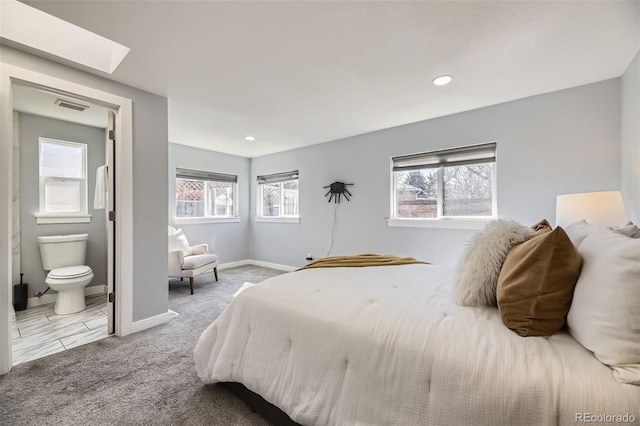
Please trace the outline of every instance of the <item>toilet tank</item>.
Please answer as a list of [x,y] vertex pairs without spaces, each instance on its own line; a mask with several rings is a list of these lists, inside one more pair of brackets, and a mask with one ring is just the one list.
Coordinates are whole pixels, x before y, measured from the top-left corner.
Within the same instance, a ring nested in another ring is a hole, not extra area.
[[43,267],[46,271],[67,266],[84,265],[86,254],[86,246],[88,238],[88,234],[41,236],[38,239]]

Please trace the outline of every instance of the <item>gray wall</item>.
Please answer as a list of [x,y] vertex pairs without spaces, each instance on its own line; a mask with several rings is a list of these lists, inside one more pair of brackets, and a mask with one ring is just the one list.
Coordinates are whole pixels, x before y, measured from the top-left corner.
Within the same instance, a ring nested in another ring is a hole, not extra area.
[[133,321],[139,320],[166,313],[168,308],[167,271],[167,224],[168,136],[167,98],[153,94],[34,56],[5,46],[0,46],[0,59],[5,63],[42,73],[131,99],[133,104],[133,206]]
[[[105,130],[44,117],[20,113],[20,183],[21,241],[21,269],[24,274],[24,278],[29,284],[30,297],[37,291],[44,291],[47,287],[45,281],[47,272],[43,269],[37,240],[37,236],[68,234],[89,233],[86,264],[92,268],[95,277],[89,285],[107,285],[107,233],[104,210],[93,210],[93,201],[95,186],[95,169],[105,163]],[[39,211],[39,142],[38,137],[43,137],[87,144],[88,204],[88,211],[91,216],[91,223],[49,224],[37,224],[35,216]]]
[[[218,255],[220,263],[224,263],[247,259],[250,253],[249,246],[250,186],[248,179],[250,172],[250,160],[246,158],[170,143],[169,148],[169,174],[168,178],[169,194],[169,223],[174,227],[183,229],[191,245],[205,243],[209,245],[209,251]],[[186,224],[175,225],[175,168],[182,168],[238,175],[238,202],[240,223],[220,223]]]
[[327,203],[322,187],[336,180],[353,183],[351,203],[344,201],[338,205],[333,255],[373,252],[408,255],[436,263],[454,264],[473,231],[448,229],[388,228],[385,220],[390,214],[390,160],[392,156],[486,142],[497,141],[498,213],[500,217],[515,219],[530,225],[545,217],[554,223],[557,194],[620,189],[621,152],[620,147],[620,78],[597,83],[371,133],[336,141],[253,159],[251,169],[252,201],[255,197],[257,175],[300,169],[300,224],[253,223],[251,255],[255,259],[298,266],[304,264],[304,255],[310,251],[315,258],[327,255],[331,239],[331,229],[335,205]]
[[638,51],[622,78],[622,170],[621,185],[626,208],[630,219],[635,223],[640,223],[640,51]]

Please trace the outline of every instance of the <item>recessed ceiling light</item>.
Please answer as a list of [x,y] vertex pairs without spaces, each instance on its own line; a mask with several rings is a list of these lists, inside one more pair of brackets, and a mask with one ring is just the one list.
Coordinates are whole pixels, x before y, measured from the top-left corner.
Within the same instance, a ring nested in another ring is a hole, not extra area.
[[247,136],[246,135],[245,140],[250,141],[255,141],[256,138],[253,136]]
[[436,86],[444,86],[448,84],[452,81],[453,77],[450,75],[442,75],[433,79],[433,84]]

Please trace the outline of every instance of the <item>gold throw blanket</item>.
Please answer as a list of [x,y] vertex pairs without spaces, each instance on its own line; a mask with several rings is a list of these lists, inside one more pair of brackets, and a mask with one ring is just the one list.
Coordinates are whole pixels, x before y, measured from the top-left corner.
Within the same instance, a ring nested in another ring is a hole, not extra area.
[[358,267],[381,266],[399,265],[416,264],[420,263],[425,264],[430,264],[430,263],[417,260],[411,257],[406,257],[402,258],[397,256],[392,255],[360,254],[362,255],[348,256],[336,256],[323,258],[312,262],[301,268],[299,270],[315,268],[342,267]]

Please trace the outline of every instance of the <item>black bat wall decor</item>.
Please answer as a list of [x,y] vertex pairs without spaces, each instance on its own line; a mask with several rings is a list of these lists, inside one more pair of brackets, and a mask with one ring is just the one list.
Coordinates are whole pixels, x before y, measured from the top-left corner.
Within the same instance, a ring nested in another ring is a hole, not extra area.
[[346,187],[355,184],[348,184],[341,182],[334,182],[327,186],[322,187],[325,188],[330,188],[328,192],[324,195],[326,196],[330,195],[328,202],[330,202],[333,198],[335,203],[339,203],[342,196],[344,196],[349,202],[350,200],[348,196],[353,196]]

